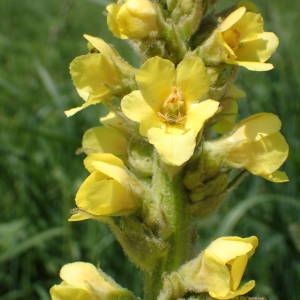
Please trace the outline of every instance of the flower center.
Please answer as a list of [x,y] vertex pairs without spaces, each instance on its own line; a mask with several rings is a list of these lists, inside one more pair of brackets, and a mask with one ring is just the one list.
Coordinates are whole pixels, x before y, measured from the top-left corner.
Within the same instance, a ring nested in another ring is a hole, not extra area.
[[180,89],[176,87],[172,87],[172,89],[171,93],[166,99],[163,103],[161,108],[159,112],[157,113],[160,119],[161,119],[166,123],[170,125],[181,125],[182,123],[186,118],[184,97]]
[[224,32],[223,33],[223,37],[226,42],[230,48],[234,51],[235,51],[239,48],[240,44],[240,38],[241,34],[240,33],[237,29],[233,28],[231,29],[229,29]]

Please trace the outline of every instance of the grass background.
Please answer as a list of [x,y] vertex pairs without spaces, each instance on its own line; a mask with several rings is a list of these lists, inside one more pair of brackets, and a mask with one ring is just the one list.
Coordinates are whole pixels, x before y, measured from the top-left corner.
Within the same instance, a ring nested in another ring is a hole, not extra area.
[[[92,221],[71,224],[66,221],[73,206],[76,189],[86,174],[82,164],[82,157],[75,155],[75,151],[80,144],[82,134],[88,127],[95,126],[100,110],[98,106],[88,109],[70,119],[65,118],[63,111],[80,103],[80,99],[75,92],[68,74],[68,65],[73,58],[85,52],[85,41],[81,38],[83,33],[99,36],[115,44],[123,55],[132,60],[134,56],[124,42],[113,39],[106,27],[105,18],[102,13],[106,1],[88,0],[46,0],[36,1],[0,0],[0,153],[1,191],[0,234],[0,300],[23,299],[49,299],[48,288],[58,281],[58,271],[64,263],[79,260],[88,261],[99,265],[123,284],[140,294],[139,272],[125,260],[121,250],[105,227]],[[259,178],[249,177],[243,185],[226,201],[217,214],[202,221],[199,229],[204,247],[213,237],[225,234],[258,235],[261,241],[260,246],[247,271],[246,278],[256,278],[257,284],[255,294],[273,300],[281,299],[298,300],[300,292],[300,178],[299,131],[300,121],[299,60],[300,36],[298,26],[300,3],[290,0],[256,1],[265,18],[267,30],[274,31],[280,36],[281,44],[277,53],[272,60],[276,67],[273,71],[262,73],[240,71],[240,85],[247,91],[248,97],[242,104],[242,115],[265,111],[274,112],[280,116],[283,122],[283,131],[291,147],[290,157],[284,168],[290,176],[291,182],[286,184],[271,184]],[[223,4],[231,4],[233,1],[219,0]]]

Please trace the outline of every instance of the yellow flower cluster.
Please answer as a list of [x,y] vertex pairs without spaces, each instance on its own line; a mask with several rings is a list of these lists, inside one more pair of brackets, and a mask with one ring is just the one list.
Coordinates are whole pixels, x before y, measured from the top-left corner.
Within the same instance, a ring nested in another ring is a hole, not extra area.
[[[85,132],[80,151],[86,154],[84,165],[89,174],[79,187],[75,198],[76,206],[69,221],[92,219],[107,222],[129,258],[142,269],[149,269],[153,280],[166,280],[162,291],[148,291],[153,296],[146,298],[163,300],[176,299],[189,293],[208,294],[215,299],[231,299],[245,294],[255,286],[254,280],[240,285],[245,268],[258,244],[257,238],[222,237],[214,241],[194,259],[186,263],[188,250],[183,248],[192,240],[187,236],[193,218],[200,217],[202,212],[212,212],[229,189],[232,169],[246,170],[253,174],[274,182],[288,182],[288,176],[279,169],[287,158],[289,149],[287,142],[280,132],[281,123],[278,117],[271,113],[259,113],[237,122],[239,104],[237,100],[246,96],[234,83],[236,72],[239,66],[256,71],[267,71],[274,67],[268,61],[278,46],[278,38],[273,32],[264,32],[264,24],[262,16],[244,4],[211,16],[213,20],[209,32],[202,32],[200,18],[214,1],[176,1],[120,0],[107,6],[107,26],[117,38],[128,39],[145,57],[139,68],[132,67],[109,45],[100,38],[84,35],[88,42],[88,53],[75,58],[70,65],[70,72],[76,90],[85,103],[65,112],[68,117],[89,106],[100,103],[110,112],[100,120],[102,126],[93,127]],[[52,287],[50,292],[53,300],[78,299],[138,299],[89,263],[77,262],[63,266],[61,270],[62,283]],[[173,279],[178,284],[176,292],[172,290]],[[157,269],[160,273],[154,279]],[[191,11],[197,8],[197,13]]]

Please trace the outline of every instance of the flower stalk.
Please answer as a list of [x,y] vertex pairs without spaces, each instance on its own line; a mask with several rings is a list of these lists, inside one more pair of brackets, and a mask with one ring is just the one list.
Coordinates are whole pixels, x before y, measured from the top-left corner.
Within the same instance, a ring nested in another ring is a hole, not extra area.
[[[185,262],[189,256],[191,247],[191,220],[188,215],[188,204],[185,189],[181,179],[181,171],[174,167],[170,167],[161,161],[156,152],[154,162],[153,175],[151,188],[152,202],[150,214],[155,214],[151,217],[156,220],[159,230],[158,235],[167,242],[168,246],[167,254],[162,258],[158,260],[153,272],[146,274],[145,281],[145,300],[152,300],[157,299],[158,292],[161,288],[163,274],[171,272],[179,268],[179,266]],[[164,229],[160,224],[165,224]],[[159,210],[159,216],[157,213]]]
[[[267,71],[274,67],[268,61],[278,46],[278,38],[273,32],[264,32],[262,16],[248,3],[234,5],[218,13],[216,0],[119,0],[106,7],[108,27],[117,38],[128,40],[140,54],[142,61],[139,67],[135,68],[125,61],[114,48],[100,38],[84,35],[88,42],[88,53],[75,58],[70,64],[70,72],[76,90],[85,103],[65,112],[69,117],[91,105],[101,104],[110,112],[99,120],[103,125],[91,128],[84,134],[81,147],[78,152],[86,154],[84,165],[90,174],[79,187],[75,197],[76,207],[68,221],[81,221],[89,219],[104,223],[109,227],[130,261],[144,273],[144,300],[209,299],[235,299],[248,293],[255,285],[254,279],[240,285],[247,264],[259,242],[255,236],[244,238],[233,236],[219,238],[201,251],[197,249],[197,221],[215,212],[218,208],[249,173],[277,183],[289,181],[287,175],[279,169],[287,158],[289,147],[280,131],[281,123],[278,117],[271,113],[259,113],[239,121],[239,100],[247,95],[234,84],[240,67],[253,71]],[[90,300],[141,299],[119,285],[102,271],[87,263],[78,262],[64,266],[61,272],[62,283],[51,288],[51,300]]]

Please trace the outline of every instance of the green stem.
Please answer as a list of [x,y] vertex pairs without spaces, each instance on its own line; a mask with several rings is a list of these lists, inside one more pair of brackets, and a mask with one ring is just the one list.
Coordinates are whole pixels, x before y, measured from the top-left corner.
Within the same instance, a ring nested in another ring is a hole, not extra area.
[[144,300],[157,300],[157,297],[162,286],[161,277],[163,273],[163,267],[162,269],[163,264],[162,261],[161,261],[156,264],[156,265],[151,273],[145,273],[144,280]]
[[144,287],[145,293],[144,300],[156,300],[162,285],[162,277],[163,273],[169,273],[178,269],[186,260],[189,254],[191,240],[190,235],[190,219],[188,216],[186,193],[182,181],[181,173],[178,168],[167,166],[161,162],[158,156],[154,160],[154,164],[152,184],[152,188],[153,210],[159,210],[163,220],[158,220],[159,233],[160,237],[168,243],[170,248],[166,256],[158,261],[151,274],[146,274]]

